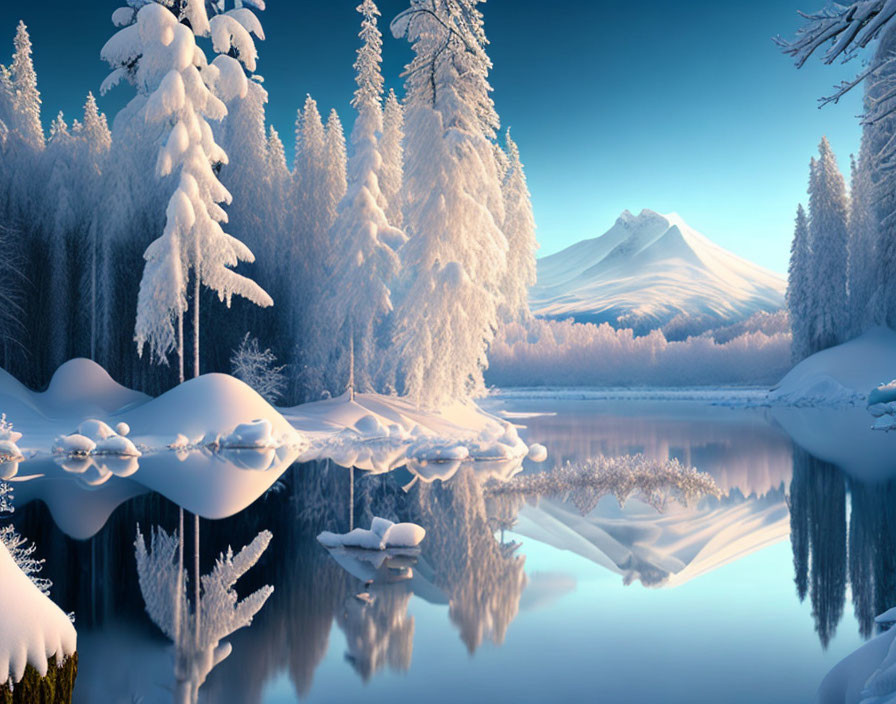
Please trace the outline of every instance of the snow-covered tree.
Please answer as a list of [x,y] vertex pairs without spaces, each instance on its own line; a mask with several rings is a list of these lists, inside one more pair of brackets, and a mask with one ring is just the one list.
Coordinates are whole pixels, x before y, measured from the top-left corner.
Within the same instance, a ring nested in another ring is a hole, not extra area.
[[269,545],[272,535],[267,531],[260,532],[253,541],[234,555],[232,549],[219,556],[211,573],[201,577],[201,598],[193,607],[200,612],[199,631],[194,628],[198,620],[192,617],[187,595],[186,575],[178,564],[179,539],[177,533],[170,535],[158,526],[151,532],[149,548],[138,526],[135,548],[139,584],[147,612],[152,620],[175,645],[175,674],[174,701],[178,704],[195,704],[198,699],[198,691],[212,669],[231,653],[231,643],[221,641],[240,628],[247,627],[273,591],[273,587],[265,586],[241,600],[233,588],[235,582],[254,565]]
[[506,266],[507,240],[499,225],[504,220],[503,200],[492,140],[499,121],[489,94],[488,71],[492,65],[485,51],[486,42],[478,0],[412,0],[411,6],[392,21],[393,34],[410,40],[415,56],[406,69],[405,130],[404,227],[409,239],[402,252],[403,273],[402,300],[396,314],[396,341],[400,354],[399,379],[404,392],[420,403],[434,405],[480,392],[483,388],[482,371],[487,363],[486,354],[498,323],[498,310]]
[[[166,140],[159,153],[156,168],[159,176],[178,175],[179,180],[168,202],[164,232],[144,253],[146,264],[138,298],[135,339],[139,353],[149,345],[151,358],[162,362],[174,350],[183,363],[183,316],[187,309],[187,277],[193,271],[193,374],[199,374],[199,284],[209,286],[228,307],[234,293],[262,306],[273,305],[269,296],[254,282],[230,269],[242,261],[254,261],[251,251],[237,239],[225,233],[220,225],[228,220],[219,203],[229,203],[232,197],[217,178],[214,166],[227,163],[227,154],[216,144],[208,120],[222,120],[226,114],[225,101],[248,93],[248,82],[239,61],[252,71],[255,67],[255,50],[250,34],[253,14],[244,8],[240,15],[222,14],[209,19],[203,2],[188,0],[181,5],[179,15],[159,3],[144,4],[135,12],[125,7],[113,17],[120,24],[131,22],[112,37],[103,49],[102,56],[114,69],[103,85],[107,90],[125,77],[146,97],[142,110],[146,122],[170,125]],[[219,54],[210,65],[196,43],[195,35],[210,35]],[[231,50],[240,60],[223,54]]]
[[808,290],[811,285],[809,266],[811,258],[809,246],[809,230],[808,219],[801,203],[797,209],[794,236],[792,240],[786,297],[792,333],[792,358],[795,364],[810,354],[810,346],[808,325],[810,313],[808,309]]
[[[49,579],[38,576],[44,566],[44,560],[35,557],[36,545],[19,534],[11,522],[0,523],[0,540],[8,551],[16,564],[22,571],[44,595],[48,596],[52,583]],[[0,481],[0,520],[14,513],[12,485]],[[11,425],[4,417],[0,421],[0,433],[5,433],[11,430]]]
[[403,180],[404,162],[403,142],[404,136],[404,108],[394,92],[391,88],[386,97],[383,113],[383,121],[382,136],[379,142],[383,165],[380,181],[380,188],[386,203],[386,218],[393,226],[400,228],[402,224],[402,200],[401,196]]
[[862,139],[859,158],[851,160],[851,176],[848,257],[849,314],[850,324],[849,337],[857,336],[870,326],[882,322],[879,269],[879,259],[877,253],[877,231],[870,176],[870,158],[867,134]]
[[810,181],[809,205],[810,209],[810,276],[812,291],[808,313],[810,352],[814,353],[844,341],[849,324],[847,302],[847,250],[848,232],[847,227],[849,204],[844,180],[828,140],[824,137],[819,146],[819,156]]
[[502,228],[508,241],[507,265],[503,287],[503,305],[505,317],[512,320],[530,316],[528,301],[529,288],[535,284],[536,276],[535,252],[538,247],[535,234],[535,224],[530,195],[518,146],[513,140],[509,128],[506,134],[507,166],[503,178],[503,186],[505,217]]
[[326,155],[325,160],[326,174],[324,186],[324,203],[325,221],[329,223],[330,228],[335,220],[339,203],[345,195],[347,187],[347,151],[344,130],[340,119],[335,109],[331,109],[325,127]]
[[231,357],[233,375],[243,381],[257,391],[268,403],[273,403],[282,396],[286,388],[285,366],[276,364],[277,359],[270,349],[261,350],[258,339],[253,337],[247,332],[240,344]]
[[14,43],[15,50],[9,70],[13,92],[14,119],[9,126],[12,131],[16,133],[23,142],[33,149],[41,149],[44,145],[44,136],[40,114],[41,99],[37,86],[37,79],[33,64],[31,42],[25,23],[20,21],[17,27]]
[[336,373],[329,382],[332,391],[341,390],[352,378],[364,390],[372,390],[375,327],[392,309],[390,286],[398,271],[399,261],[396,251],[405,241],[404,233],[389,224],[385,212],[386,200],[379,186],[383,165],[378,136],[383,129],[382,100],[383,80],[380,72],[382,39],[377,24],[378,10],[373,0],[365,0],[357,9],[362,15],[361,44],[355,64],[357,89],[351,104],[358,112],[351,136],[353,152],[348,164],[348,188],[338,207],[336,220],[330,232],[331,251],[327,265],[328,274],[324,288],[329,293],[324,315],[334,336],[326,341],[326,347],[336,350],[334,365]]

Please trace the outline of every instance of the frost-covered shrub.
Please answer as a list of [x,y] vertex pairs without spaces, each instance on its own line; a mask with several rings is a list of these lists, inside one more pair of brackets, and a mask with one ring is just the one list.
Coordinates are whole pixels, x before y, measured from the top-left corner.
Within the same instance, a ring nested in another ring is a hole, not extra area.
[[257,339],[253,337],[247,332],[239,346],[233,353],[231,360],[233,375],[243,381],[254,389],[271,404],[282,396],[286,388],[285,365],[276,365],[277,359],[270,349],[261,350]]
[[499,386],[686,386],[720,384],[770,384],[779,380],[790,368],[790,335],[782,332],[770,334],[748,331],[722,344],[710,337],[692,337],[680,342],[669,342],[659,329],[637,338],[631,329],[618,330],[606,323],[599,325],[538,319],[523,323],[510,323],[504,327],[491,347],[486,382]]
[[[52,583],[49,579],[36,576],[43,570],[44,560],[34,557],[36,546],[18,533],[10,522],[0,526],[0,539],[17,565],[31,580],[43,594],[48,596]],[[0,519],[13,513],[13,490],[10,484],[0,482]]]

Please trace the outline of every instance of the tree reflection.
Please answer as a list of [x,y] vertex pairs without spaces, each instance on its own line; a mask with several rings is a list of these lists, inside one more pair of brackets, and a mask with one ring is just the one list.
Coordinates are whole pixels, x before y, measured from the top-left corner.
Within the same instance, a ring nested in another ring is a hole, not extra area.
[[[795,446],[793,476],[790,487],[791,538],[797,596],[802,600],[809,595],[816,630],[823,647],[827,648],[843,615],[847,583],[850,588],[854,612],[862,638],[870,638],[875,630],[875,616],[891,607],[896,600],[896,481],[870,483],[846,476],[835,466],[822,461]],[[847,519],[847,492],[849,497],[849,510]]]

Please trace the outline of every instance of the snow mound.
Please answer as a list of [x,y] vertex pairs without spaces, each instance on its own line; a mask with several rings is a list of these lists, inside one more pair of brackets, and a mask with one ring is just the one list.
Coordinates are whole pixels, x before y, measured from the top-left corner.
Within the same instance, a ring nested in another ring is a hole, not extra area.
[[276,445],[272,432],[272,424],[270,420],[263,418],[240,424],[230,433],[220,440],[220,446],[227,448],[268,448]]
[[869,397],[869,390],[874,389],[888,379],[892,379],[896,370],[896,333],[886,327],[877,327],[848,342],[816,353],[795,366],[768,395],[768,401],[774,405],[795,406],[844,406],[864,403]]
[[27,664],[33,666],[42,676],[46,675],[50,659],[55,657],[55,665],[61,665],[65,657],[72,655],[76,649],[76,632],[68,616],[35,586],[28,576],[19,569],[4,544],[0,540],[0,601],[4,606],[0,611],[0,684],[10,679],[14,682],[21,681]]
[[[80,457],[92,454],[114,455],[126,457],[140,457],[141,453],[130,439],[119,434],[104,422],[96,419],[88,419],[79,424],[77,432],[67,435],[57,437],[53,449],[54,453]],[[127,425],[119,422],[118,426]]]
[[380,517],[374,517],[369,530],[357,528],[345,534],[337,534],[327,531],[322,532],[316,539],[326,548],[345,547],[353,547],[374,550],[383,550],[393,548],[413,548],[418,546],[425,537],[426,531],[419,525],[412,523],[396,523]]
[[76,358],[63,363],[55,372],[46,391],[38,395],[42,404],[63,415],[68,415],[72,409],[92,415],[111,414],[133,404],[143,403],[149,399],[147,395],[123,386],[114,381],[102,366],[88,359]]
[[540,463],[547,459],[547,448],[543,445],[536,443],[529,447],[528,457],[531,461]]
[[636,216],[625,210],[605,235],[579,242],[560,252],[538,260],[537,282],[530,292],[530,307],[537,316],[558,319],[573,318],[579,322],[607,323],[620,327],[632,327],[643,331],[661,327],[677,316],[699,318],[728,323],[740,322],[758,311],[774,312],[784,307],[785,279],[723,249],[689,226],[676,214],[661,214],[646,209]]

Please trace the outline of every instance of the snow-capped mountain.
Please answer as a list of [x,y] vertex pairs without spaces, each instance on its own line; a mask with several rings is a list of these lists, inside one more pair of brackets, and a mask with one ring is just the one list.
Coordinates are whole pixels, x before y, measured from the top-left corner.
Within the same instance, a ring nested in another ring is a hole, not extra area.
[[609,231],[599,237],[582,241],[538,261],[537,282],[530,292],[530,307],[537,316],[560,319],[573,318],[580,322],[608,322],[617,327],[632,327],[641,332],[663,326],[678,316],[703,322],[703,328],[742,321],[758,311],[773,312],[783,307],[786,282],[782,277],[727,251],[687,225],[679,215],[643,210],[637,217],[626,209]]

